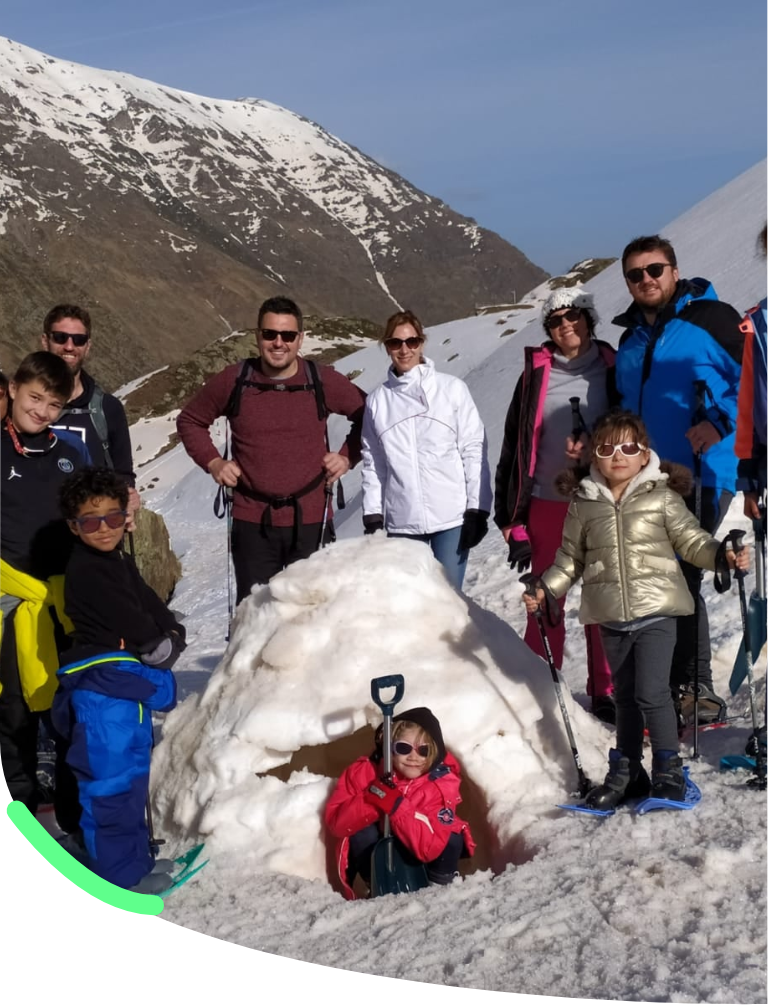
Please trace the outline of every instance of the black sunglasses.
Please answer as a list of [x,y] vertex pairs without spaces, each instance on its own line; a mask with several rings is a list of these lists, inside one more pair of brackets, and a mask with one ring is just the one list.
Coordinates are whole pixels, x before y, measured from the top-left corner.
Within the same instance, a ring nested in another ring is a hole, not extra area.
[[551,330],[558,328],[566,321],[574,323],[581,317],[582,311],[578,308],[570,308],[562,314],[550,316],[544,325]]
[[66,344],[69,339],[71,339],[75,347],[83,347],[88,343],[90,336],[86,333],[71,333],[59,331],[51,331],[48,335],[49,339],[56,344],[62,346]]
[[401,339],[394,337],[390,337],[385,340],[384,344],[387,350],[391,351],[395,351],[404,345],[413,350],[419,348],[423,343],[424,339],[421,337],[410,337],[405,339]]
[[422,744],[415,747],[411,744],[405,741],[396,741],[393,745],[393,749],[395,753],[402,756],[406,756],[414,750],[420,757],[425,758],[429,755],[429,745],[425,744]]
[[300,333],[298,330],[292,330],[282,331],[262,328],[260,331],[261,337],[267,342],[275,341],[279,336],[285,344],[290,344],[294,342]]
[[73,518],[72,522],[77,524],[85,534],[92,534],[99,531],[102,520],[111,529],[119,529],[125,525],[127,517],[127,511],[116,511],[100,516],[90,516]]
[[666,268],[674,268],[670,263],[653,263],[646,267],[639,267],[628,270],[625,274],[625,278],[632,284],[637,284],[641,282],[646,271],[651,279],[657,279],[661,277]]

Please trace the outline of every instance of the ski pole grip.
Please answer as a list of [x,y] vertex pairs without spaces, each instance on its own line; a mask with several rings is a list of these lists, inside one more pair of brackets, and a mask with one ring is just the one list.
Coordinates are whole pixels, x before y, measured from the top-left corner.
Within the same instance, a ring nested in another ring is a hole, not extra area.
[[737,554],[744,549],[743,539],[746,532],[742,530],[733,530],[727,535],[727,539],[732,543],[734,552]]
[[579,439],[583,430],[583,422],[580,411],[580,397],[574,396],[569,399],[571,407],[572,417],[572,438],[576,441]]
[[[371,695],[373,700],[379,708],[383,715],[392,715],[394,708],[402,699],[404,694],[404,679],[402,675],[396,674],[383,677],[371,679]],[[390,701],[385,702],[381,696],[381,691],[387,688],[395,688],[395,693]]]
[[536,582],[538,578],[532,573],[528,573],[520,577],[520,582],[526,586],[525,593],[535,597],[536,593]]

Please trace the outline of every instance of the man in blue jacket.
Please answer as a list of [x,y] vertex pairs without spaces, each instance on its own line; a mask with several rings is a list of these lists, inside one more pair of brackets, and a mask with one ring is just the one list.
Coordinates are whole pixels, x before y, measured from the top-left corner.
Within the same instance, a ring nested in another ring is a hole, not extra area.
[[[622,269],[633,303],[612,322],[626,329],[621,337],[616,362],[617,387],[624,406],[642,416],[650,432],[653,447],[662,458],[689,466],[694,472],[696,489],[686,502],[706,530],[713,534],[726,514],[735,491],[736,473],[734,438],[743,341],[739,315],[732,306],[719,301],[711,284],[703,278],[680,279],[672,243],[657,235],[636,238],[623,250]],[[681,565],[698,613],[678,620],[678,634],[670,681],[683,722],[692,722],[697,640],[698,644],[699,722],[717,721],[725,717],[726,703],[714,693],[708,620],[705,603],[700,595],[702,572],[682,561]]]

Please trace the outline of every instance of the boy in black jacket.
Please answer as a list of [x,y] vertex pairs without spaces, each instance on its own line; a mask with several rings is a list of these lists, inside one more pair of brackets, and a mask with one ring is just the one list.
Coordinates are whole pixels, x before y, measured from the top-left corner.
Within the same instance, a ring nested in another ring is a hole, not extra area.
[[[35,352],[24,358],[8,384],[10,409],[3,417],[0,438],[0,504],[3,512],[0,527],[0,602],[2,641],[0,648],[0,754],[5,777],[12,799],[22,801],[34,815],[38,808],[37,747],[39,716],[50,708],[56,684],[56,672],[59,665],[57,647],[64,644],[62,578],[73,540],[59,512],[57,492],[65,477],[86,463],[82,446],[54,433],[50,427],[57,419],[72,390],[73,378],[65,362],[49,352]],[[71,829],[67,822],[77,802],[57,769],[56,816],[64,830]]]
[[71,531],[77,538],[65,573],[65,609],[74,626],[74,646],[68,653],[69,663],[59,670],[59,690],[54,699],[52,718],[55,729],[71,743],[66,759],[78,779],[82,831],[90,868],[104,879],[126,888],[156,893],[170,885],[151,849],[145,817],[152,743],[151,711],[169,711],[176,703],[176,689],[171,667],[185,647],[185,631],[153,590],[144,582],[133,560],[121,548],[127,515],[128,486],[113,470],[86,468],[67,479],[60,492],[61,509]]

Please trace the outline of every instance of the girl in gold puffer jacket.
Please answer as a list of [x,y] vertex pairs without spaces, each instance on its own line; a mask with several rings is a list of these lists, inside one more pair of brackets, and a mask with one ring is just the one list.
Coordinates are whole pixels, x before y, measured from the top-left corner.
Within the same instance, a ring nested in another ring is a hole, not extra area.
[[[595,787],[587,796],[587,805],[611,809],[627,798],[651,794],[660,798],[683,800],[685,781],[678,752],[677,722],[668,678],[676,639],[675,617],[692,613],[695,607],[675,555],[702,569],[748,567],[746,550],[736,556],[705,531],[682,499],[691,492],[691,473],[681,466],[662,464],[650,445],[644,422],[631,412],[609,414],[595,425],[592,436],[594,458],[589,474],[580,480],[577,472],[566,472],[560,479],[561,492],[572,496],[555,562],[542,575],[535,597],[527,595],[523,599],[530,614],[545,601],[545,588],[555,599],[565,594],[577,579],[583,579],[580,622],[599,625],[604,648],[612,671],[617,712],[617,748],[609,751],[609,770],[603,785]],[[651,783],[641,764],[644,727],[648,727],[653,755]]]

